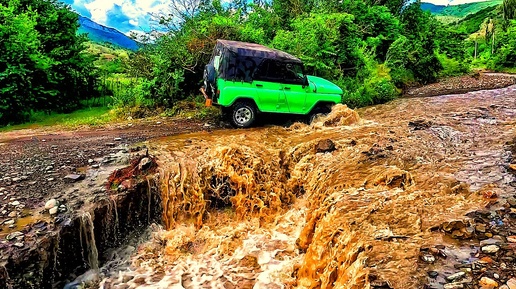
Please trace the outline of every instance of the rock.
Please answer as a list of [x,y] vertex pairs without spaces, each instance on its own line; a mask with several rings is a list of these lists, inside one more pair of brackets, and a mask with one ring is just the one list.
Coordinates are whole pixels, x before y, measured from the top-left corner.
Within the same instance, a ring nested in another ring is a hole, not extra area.
[[113,139],[115,140],[113,141],[120,141],[123,139],[119,137],[117,137]]
[[58,204],[56,200],[55,199],[52,199],[48,200],[45,204],[45,208],[46,210],[50,210],[52,208],[56,207]]
[[479,224],[476,224],[475,229],[477,232],[484,233],[486,232],[486,225],[481,223],[477,223]]
[[11,219],[6,221],[5,220],[4,225],[11,225],[15,223],[15,220],[13,219]]
[[499,239],[495,238],[491,238],[484,240],[480,241],[480,247],[486,246],[489,245],[497,245],[503,242]]
[[84,179],[85,177],[85,175],[83,174],[70,174],[66,176],[65,175],[64,180],[67,182],[76,182]]
[[446,289],[459,289],[464,288],[464,285],[461,283],[447,283],[449,284],[444,284],[443,288]]
[[20,239],[25,235],[21,232],[14,232],[6,236],[6,239],[10,241],[11,240],[16,239],[14,238],[19,239]]
[[511,170],[516,171],[516,164],[510,164],[509,167]]
[[57,214],[58,210],[58,207],[54,207],[50,209],[49,208],[49,213],[50,215],[54,215]]
[[316,153],[321,153],[332,152],[336,150],[336,148],[334,142],[330,139],[323,139],[318,142],[315,147]]
[[24,243],[22,242],[16,242],[18,243],[14,243],[14,246],[19,247],[17,248],[21,248],[24,247]]
[[11,181],[16,183],[21,181],[22,179],[20,177],[16,177],[12,179],[13,180]]
[[89,159],[88,162],[90,164],[91,164],[95,161],[93,159]]
[[486,245],[488,246],[483,246],[481,249],[483,253],[489,254],[493,254],[499,251],[500,247],[499,247],[496,245]]
[[516,236],[508,236],[507,239],[508,242],[512,243],[516,243]]
[[17,216],[17,212],[15,211],[13,211],[9,213],[8,216],[8,217],[13,218]]
[[94,164],[93,163],[92,168],[97,169],[99,168],[99,165],[98,164]]
[[507,204],[508,202],[510,206],[514,208],[515,206],[516,208],[516,198],[512,197],[509,197],[507,200]]
[[14,201],[10,204],[13,206],[19,206],[20,204],[20,202],[18,201]]
[[509,289],[511,288],[506,285],[503,285],[498,288],[500,289]]
[[427,263],[432,263],[436,261],[434,260],[436,260],[434,256],[429,254],[428,254],[421,256],[421,260]]
[[506,283],[509,289],[516,289],[516,278],[512,278],[508,280],[507,283]]
[[494,272],[493,277],[496,279],[500,279],[500,278],[499,274],[495,273]]
[[45,169],[45,171],[49,171],[53,170],[53,166],[47,166]]
[[465,277],[466,273],[461,271],[446,277],[447,280],[451,282],[460,280],[461,279]]
[[150,158],[146,157],[141,159],[139,164],[138,167],[140,171],[141,171],[145,170],[149,168],[152,162]]
[[486,277],[482,277],[479,282],[481,289],[493,289],[498,287],[498,282],[490,278]]

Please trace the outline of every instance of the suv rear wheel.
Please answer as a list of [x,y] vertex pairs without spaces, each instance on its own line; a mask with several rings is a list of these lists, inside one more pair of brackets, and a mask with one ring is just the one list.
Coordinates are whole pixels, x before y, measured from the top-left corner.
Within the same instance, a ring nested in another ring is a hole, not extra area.
[[234,126],[238,128],[246,128],[251,126],[255,122],[256,116],[256,109],[253,103],[246,102],[238,102],[233,105],[231,113],[231,121]]

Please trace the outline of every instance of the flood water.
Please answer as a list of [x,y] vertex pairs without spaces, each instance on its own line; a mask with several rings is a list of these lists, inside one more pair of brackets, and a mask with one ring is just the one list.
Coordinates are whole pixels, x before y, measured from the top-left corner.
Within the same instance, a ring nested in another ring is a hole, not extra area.
[[459,244],[447,239],[441,232],[432,229],[446,221],[465,219],[466,213],[483,208],[488,201],[485,196],[495,192],[500,197],[515,194],[513,175],[507,170],[511,160],[510,145],[515,138],[516,86],[503,89],[437,97],[400,99],[387,104],[354,111],[340,105],[327,117],[321,118],[311,125],[295,124],[289,127],[272,126],[245,130],[225,130],[184,135],[155,140],[148,144],[159,160],[164,212],[164,227],[155,231],[150,241],[140,246],[132,258],[130,268],[103,280],[100,288],[371,288],[371,282],[386,282],[393,288],[419,288],[427,281],[425,272],[418,264],[420,248],[440,244],[447,245],[449,255],[463,258]]

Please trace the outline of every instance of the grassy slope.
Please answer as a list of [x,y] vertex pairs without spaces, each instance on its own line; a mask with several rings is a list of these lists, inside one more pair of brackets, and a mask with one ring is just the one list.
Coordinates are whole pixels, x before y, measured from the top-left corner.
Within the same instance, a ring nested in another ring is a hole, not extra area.
[[422,9],[429,11],[433,14],[437,16],[449,16],[459,18],[467,17],[466,16],[477,12],[486,8],[496,6],[502,4],[503,0],[490,0],[492,1],[478,2],[470,3],[458,5],[445,6],[441,5],[436,5],[429,3],[422,3]]

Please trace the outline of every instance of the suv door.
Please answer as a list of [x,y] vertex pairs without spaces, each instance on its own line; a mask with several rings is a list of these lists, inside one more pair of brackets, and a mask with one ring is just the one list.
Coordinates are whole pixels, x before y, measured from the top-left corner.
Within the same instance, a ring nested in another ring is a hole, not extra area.
[[306,114],[308,109],[306,106],[306,89],[303,84],[304,84],[304,80],[303,69],[302,64],[298,63],[283,63],[284,68],[284,77],[282,87],[284,93],[287,101],[290,113],[302,114]]
[[285,94],[283,92],[283,78],[284,74],[283,71],[276,61],[271,59],[264,59],[253,76],[252,86],[255,87],[257,94],[261,111],[266,112],[289,112]]

